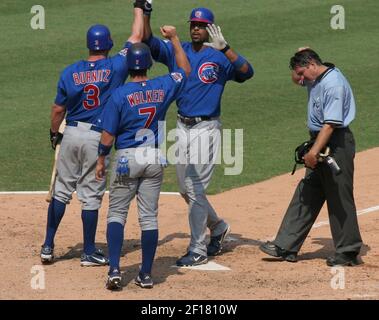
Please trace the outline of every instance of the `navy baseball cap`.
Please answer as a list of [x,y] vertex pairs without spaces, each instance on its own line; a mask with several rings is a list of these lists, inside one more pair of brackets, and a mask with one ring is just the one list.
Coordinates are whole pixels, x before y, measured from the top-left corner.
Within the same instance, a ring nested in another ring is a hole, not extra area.
[[214,15],[211,10],[210,10],[206,8],[201,7],[197,8],[194,8],[192,11],[188,22],[202,22],[210,24],[213,24],[214,22]]

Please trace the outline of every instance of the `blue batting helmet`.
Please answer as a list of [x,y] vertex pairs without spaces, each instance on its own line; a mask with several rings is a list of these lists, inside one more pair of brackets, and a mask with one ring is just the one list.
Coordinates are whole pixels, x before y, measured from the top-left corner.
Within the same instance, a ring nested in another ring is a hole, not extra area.
[[97,24],[92,26],[88,29],[87,36],[87,48],[94,51],[105,50],[110,50],[113,46],[113,42],[111,37],[110,30],[104,25]]
[[138,70],[149,69],[152,65],[152,60],[151,53],[149,48],[146,44],[142,43],[134,43],[129,49],[127,55],[127,61],[128,69],[134,70]]
[[202,22],[210,24],[213,24],[214,22],[214,15],[211,10],[210,10],[206,8],[201,7],[197,8],[194,8],[191,13],[190,18],[188,22],[192,22],[193,21],[198,22]]

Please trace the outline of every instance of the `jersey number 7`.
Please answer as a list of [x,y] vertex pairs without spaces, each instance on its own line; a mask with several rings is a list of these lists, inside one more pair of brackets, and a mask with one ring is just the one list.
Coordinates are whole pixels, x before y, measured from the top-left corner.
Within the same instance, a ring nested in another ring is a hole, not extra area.
[[156,107],[154,106],[150,107],[146,107],[139,109],[139,115],[148,115],[148,117],[144,125],[144,128],[149,128],[149,127],[151,124],[156,113]]

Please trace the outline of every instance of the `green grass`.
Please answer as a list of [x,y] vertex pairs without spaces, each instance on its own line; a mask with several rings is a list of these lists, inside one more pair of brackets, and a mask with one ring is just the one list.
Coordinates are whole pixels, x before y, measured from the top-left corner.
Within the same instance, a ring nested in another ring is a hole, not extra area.
[[[237,176],[224,176],[223,165],[218,166],[209,189],[211,194],[239,186],[254,183],[291,170],[294,147],[307,138],[306,119],[306,92],[291,83],[287,62],[298,46],[309,45],[315,49],[325,61],[334,62],[345,74],[353,87],[358,107],[357,117],[352,126],[356,136],[358,151],[378,146],[379,117],[377,113],[379,61],[378,16],[379,4],[378,0],[342,0],[337,3],[344,6],[346,15],[346,30],[334,30],[330,29],[330,9],[336,1],[280,0],[208,0],[205,5],[213,10],[227,40],[232,47],[252,62],[256,72],[255,77],[243,84],[228,83],[222,99],[222,119],[224,128],[244,128],[244,169],[242,174]],[[0,40],[2,44],[0,88],[0,159],[2,166],[0,177],[0,190],[46,190],[49,184],[53,154],[49,144],[50,108],[55,96],[56,83],[60,72],[65,66],[86,57],[85,34],[90,24],[105,23],[111,28],[115,44],[113,55],[130,34],[132,11],[131,1],[114,0],[110,1],[90,0],[40,1],[46,11],[46,29],[34,31],[30,27],[30,8],[35,4],[35,0],[2,0],[0,6]],[[183,40],[188,39],[188,16],[192,8],[204,2],[184,0],[155,1],[152,21],[153,31],[157,34],[159,25],[174,24]],[[177,191],[174,167],[169,167],[166,171],[163,190]],[[175,127],[176,106],[172,106],[168,114],[168,129]],[[156,64],[152,71],[152,76],[166,72],[166,67]]]

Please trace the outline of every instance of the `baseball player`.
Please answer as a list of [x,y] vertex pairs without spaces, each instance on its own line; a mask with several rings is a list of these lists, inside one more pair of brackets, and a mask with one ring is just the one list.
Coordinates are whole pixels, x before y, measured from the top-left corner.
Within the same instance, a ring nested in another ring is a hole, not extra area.
[[163,26],[161,30],[162,35],[172,43],[177,67],[169,74],[149,80],[147,76],[147,70],[152,66],[152,59],[149,47],[142,43],[134,44],[128,51],[128,65],[131,81],[115,91],[107,104],[102,125],[103,131],[99,147],[99,156],[96,171],[96,177],[101,181],[105,175],[105,158],[109,153],[115,139],[116,156],[112,169],[110,189],[110,201],[107,222],[107,239],[109,252],[110,266],[106,287],[110,290],[117,290],[122,289],[120,267],[120,257],[124,236],[124,229],[131,200],[137,195],[138,214],[141,230],[142,264],[139,273],[135,279],[135,283],[143,288],[153,288],[153,281],[151,275],[152,266],[158,241],[158,202],[163,175],[163,167],[165,163],[158,147],[159,143],[158,121],[164,121],[168,107],[179,95],[183,89],[190,67],[188,60],[182,48],[174,26]]
[[[207,263],[207,257],[220,254],[225,237],[230,231],[230,226],[223,220],[219,218],[206,197],[206,190],[210,182],[214,170],[214,166],[220,143],[220,101],[226,82],[232,80],[242,83],[253,76],[253,68],[246,59],[235,52],[226,42],[219,27],[214,24],[214,16],[211,10],[204,8],[194,8],[189,17],[191,42],[182,43],[183,48],[190,62],[192,70],[184,89],[177,100],[178,111],[177,132],[180,157],[180,162],[176,167],[178,181],[181,194],[189,206],[189,221],[191,232],[191,238],[187,253],[177,261],[177,266],[189,266]],[[150,15],[152,8],[149,0],[145,7],[145,29],[144,40],[149,45],[154,59],[167,65],[170,71],[176,68],[173,46],[171,42],[164,41],[152,36],[150,24]],[[210,230],[210,241],[207,246],[206,239],[207,226]]]
[[[103,25],[92,25],[87,32],[87,46],[89,50],[89,57],[85,60],[78,61],[64,69],[59,79],[55,103],[52,108],[50,136],[53,149],[55,148],[60,139],[62,139],[61,148],[57,161],[57,176],[52,198],[48,210],[46,237],[41,250],[40,256],[42,263],[52,263],[54,256],[54,239],[57,229],[65,211],[66,206],[72,198],[72,193],[76,190],[78,198],[82,205],[83,239],[84,246],[81,261],[81,266],[107,265],[108,261],[101,250],[95,248],[95,239],[99,209],[107,182],[95,180],[95,171],[98,146],[101,134],[101,130],[98,126],[97,120],[112,91],[124,83],[128,75],[128,70],[126,65],[128,48],[134,43],[141,41],[143,33],[143,14],[140,2],[135,5],[132,33],[122,50],[116,55],[112,57],[108,57],[109,50],[114,46],[109,29]],[[58,129],[66,114],[66,126],[63,138]]]

